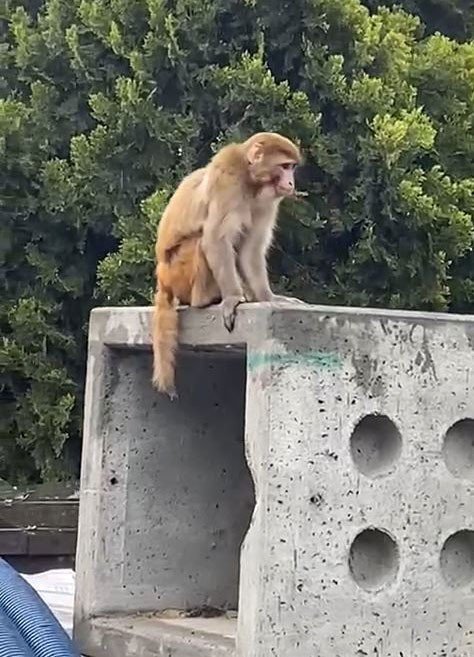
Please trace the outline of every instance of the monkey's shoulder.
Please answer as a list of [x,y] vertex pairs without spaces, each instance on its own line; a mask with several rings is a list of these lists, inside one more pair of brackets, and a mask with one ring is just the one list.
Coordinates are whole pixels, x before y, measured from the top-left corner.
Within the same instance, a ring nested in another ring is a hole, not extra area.
[[206,172],[206,167],[202,167],[195,170],[185,176],[181,181],[176,190],[176,191],[181,190],[191,191],[193,189],[197,188],[202,182],[205,176]]
[[208,166],[209,170],[214,177],[218,177],[223,175],[240,176],[244,172],[247,167],[247,164],[244,152],[240,144],[229,144],[215,154]]

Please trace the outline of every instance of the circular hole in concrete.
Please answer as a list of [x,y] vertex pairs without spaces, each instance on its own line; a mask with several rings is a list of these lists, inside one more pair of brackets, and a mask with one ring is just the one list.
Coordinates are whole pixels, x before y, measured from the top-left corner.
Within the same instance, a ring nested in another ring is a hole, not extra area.
[[395,541],[387,532],[373,528],[369,528],[357,535],[350,548],[349,561],[350,571],[356,583],[365,590],[372,590],[381,588],[386,584],[395,579],[399,564],[399,551]]
[[443,447],[443,455],[447,468],[454,476],[462,478],[474,478],[474,419],[463,419],[451,426],[445,435]]
[[440,556],[440,566],[442,574],[447,584],[453,588],[458,588],[471,583],[474,579],[474,531],[470,530],[462,530],[450,536],[443,545]]
[[350,445],[352,458],[359,471],[369,477],[387,473],[401,452],[402,443],[400,434],[395,424],[387,416],[374,414],[363,417],[356,426],[351,436]]

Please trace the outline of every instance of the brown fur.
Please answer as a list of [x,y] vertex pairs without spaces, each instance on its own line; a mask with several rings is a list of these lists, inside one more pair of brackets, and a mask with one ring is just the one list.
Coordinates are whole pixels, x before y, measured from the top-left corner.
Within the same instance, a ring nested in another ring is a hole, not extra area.
[[178,333],[177,302],[197,307],[203,307],[221,301],[225,327],[232,331],[238,304],[246,300],[269,301],[274,297],[270,289],[266,267],[266,253],[271,242],[279,204],[282,198],[294,194],[292,166],[302,161],[299,150],[291,141],[275,133],[258,133],[242,144],[231,144],[224,147],[213,157],[207,167],[196,170],[182,180],[164,212],[159,225],[156,246],[156,269],[157,291],[155,297],[153,328],[153,346],[154,356],[153,383],[160,391],[175,395],[174,372]]

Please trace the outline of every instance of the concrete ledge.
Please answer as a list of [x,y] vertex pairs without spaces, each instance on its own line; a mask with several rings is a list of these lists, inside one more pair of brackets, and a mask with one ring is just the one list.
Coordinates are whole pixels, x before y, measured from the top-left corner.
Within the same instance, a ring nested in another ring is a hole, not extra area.
[[74,634],[79,641],[85,657],[163,657],[169,655],[175,657],[235,657],[235,645],[236,621],[223,618],[207,619],[194,618],[182,619],[142,618],[135,616],[94,618],[85,628],[77,627]]
[[[246,345],[259,332],[267,330],[274,315],[283,313],[285,318],[297,316],[302,317],[304,322],[311,322],[311,316],[338,318],[353,321],[366,321],[367,317],[377,320],[401,321],[419,325],[448,324],[465,324],[474,337],[474,316],[423,312],[313,305],[300,303],[280,302],[276,303],[250,303],[239,305],[234,331],[230,334],[223,325],[221,313],[218,305],[203,309],[191,309],[185,306],[179,309],[180,320],[179,337],[181,346],[193,346]],[[90,316],[89,333],[89,340],[101,342],[111,347],[121,347],[138,348],[151,346],[151,337],[150,332],[152,312],[152,307],[104,307],[93,309]]]

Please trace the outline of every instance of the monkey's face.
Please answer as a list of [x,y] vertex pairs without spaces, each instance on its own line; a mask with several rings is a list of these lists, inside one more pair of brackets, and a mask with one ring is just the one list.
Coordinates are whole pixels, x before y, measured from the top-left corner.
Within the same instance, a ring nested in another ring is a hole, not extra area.
[[249,171],[251,178],[254,183],[272,194],[277,198],[292,196],[295,192],[295,181],[294,177],[296,166],[296,162],[280,158],[264,158],[250,165]]
[[275,166],[272,173],[272,183],[274,187],[276,197],[285,197],[292,196],[295,192],[295,184],[294,175],[296,167],[296,163],[292,162],[284,162]]
[[257,133],[245,145],[249,176],[252,182],[263,191],[273,194],[273,198],[281,198],[291,196],[295,193],[295,185],[294,174],[296,166],[301,162],[301,155],[299,149],[289,140],[275,133]]

